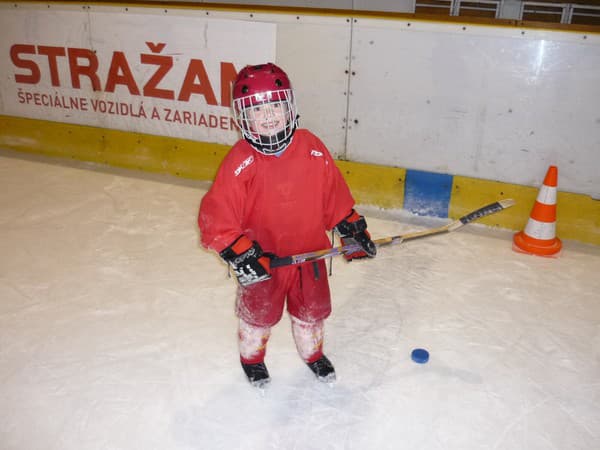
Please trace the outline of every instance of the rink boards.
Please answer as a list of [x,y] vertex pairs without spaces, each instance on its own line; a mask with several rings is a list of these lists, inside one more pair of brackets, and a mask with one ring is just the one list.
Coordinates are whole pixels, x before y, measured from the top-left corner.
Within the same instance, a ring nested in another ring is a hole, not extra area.
[[[179,177],[212,180],[220,163],[230,146],[197,142],[187,140],[36,120],[0,116],[1,146],[22,151],[153,172],[171,174]],[[338,166],[347,180],[358,203],[378,206],[385,209],[403,209],[422,215],[456,218],[494,200],[512,197],[518,201],[515,206],[498,214],[479,220],[484,224],[515,230],[524,229],[538,192],[538,188],[460,176],[443,175],[431,172],[345,161],[337,161]],[[586,195],[558,192],[556,234],[562,238],[600,245],[598,222],[600,218],[600,203]]]

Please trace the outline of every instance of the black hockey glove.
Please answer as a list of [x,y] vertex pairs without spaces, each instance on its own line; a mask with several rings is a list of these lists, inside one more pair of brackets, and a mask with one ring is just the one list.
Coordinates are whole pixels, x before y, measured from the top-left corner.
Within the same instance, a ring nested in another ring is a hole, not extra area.
[[342,245],[359,244],[362,250],[349,253],[343,255],[346,260],[350,261],[367,257],[372,258],[376,256],[377,250],[376,246],[372,240],[367,228],[367,224],[364,216],[361,216],[353,209],[350,214],[346,218],[336,225],[335,229],[340,236]]
[[270,258],[264,254],[259,244],[242,234],[229,246],[220,253],[220,256],[232,267],[240,285],[247,286],[271,278],[270,269]]

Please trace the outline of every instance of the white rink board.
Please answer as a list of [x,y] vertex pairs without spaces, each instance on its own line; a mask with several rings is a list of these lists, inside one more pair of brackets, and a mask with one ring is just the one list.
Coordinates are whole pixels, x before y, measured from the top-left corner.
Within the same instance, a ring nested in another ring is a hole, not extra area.
[[348,77],[348,67],[351,37],[351,29],[346,18],[328,18],[324,20],[317,17],[303,17],[301,23],[288,23],[278,25],[277,51],[277,60],[292,76],[297,95],[301,126],[316,131],[319,136],[329,147],[335,157],[345,156]]
[[353,31],[351,93],[347,158],[352,160],[536,186],[540,184],[548,165],[559,165],[561,189],[600,197],[600,177],[597,172],[600,143],[600,36],[471,25],[357,19]]
[[276,62],[289,74],[296,94],[301,127],[313,130],[323,141],[336,158],[345,156],[347,132],[346,122],[347,118],[350,49],[352,30],[350,17],[309,15],[305,14],[280,14],[261,12],[246,12],[214,11],[210,10],[210,17],[229,20],[247,20],[265,23],[274,23],[277,27]]
[[[0,72],[12,75],[0,81],[0,95],[2,99],[2,114],[204,141],[231,144],[238,140],[238,132],[230,120],[230,101],[224,102],[221,88],[222,64],[229,64],[239,71],[245,64],[275,59],[276,29],[275,24],[205,18],[199,15],[191,16],[189,11],[146,9],[61,7],[48,10],[26,6],[11,9],[2,4],[0,26],[7,37],[0,44],[1,53],[8,56],[0,58]],[[85,69],[77,69],[77,86],[73,81],[73,65],[89,66],[98,63],[92,76],[85,75]],[[86,56],[70,57],[72,51],[92,51],[94,59]],[[53,52],[62,52],[56,57],[48,57],[39,47],[51,47]],[[109,88],[111,69],[116,84]],[[29,82],[17,82],[16,76],[27,77]],[[33,78],[34,71],[39,71],[38,80]],[[15,50],[15,45],[31,47]],[[12,49],[16,55],[9,58]]]

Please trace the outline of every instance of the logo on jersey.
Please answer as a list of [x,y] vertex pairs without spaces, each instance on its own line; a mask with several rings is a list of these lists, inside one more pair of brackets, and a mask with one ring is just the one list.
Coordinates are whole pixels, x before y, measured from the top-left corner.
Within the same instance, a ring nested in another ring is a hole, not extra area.
[[241,172],[251,164],[254,162],[254,156],[250,156],[240,164],[234,172],[234,174],[236,177],[240,175]]
[[315,150],[311,150],[311,156],[323,157],[323,153],[319,151]]

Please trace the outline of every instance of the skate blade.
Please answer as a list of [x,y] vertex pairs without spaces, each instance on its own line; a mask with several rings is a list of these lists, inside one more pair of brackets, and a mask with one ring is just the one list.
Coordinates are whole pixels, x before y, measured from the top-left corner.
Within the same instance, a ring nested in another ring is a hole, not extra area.
[[271,378],[265,378],[267,379],[263,379],[254,381],[250,381],[250,384],[254,387],[262,391],[263,391],[269,386],[271,382]]
[[327,384],[334,384],[336,381],[337,380],[335,372],[333,372],[325,376],[320,376],[322,377],[317,376],[317,379],[321,382]]

